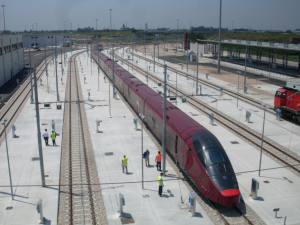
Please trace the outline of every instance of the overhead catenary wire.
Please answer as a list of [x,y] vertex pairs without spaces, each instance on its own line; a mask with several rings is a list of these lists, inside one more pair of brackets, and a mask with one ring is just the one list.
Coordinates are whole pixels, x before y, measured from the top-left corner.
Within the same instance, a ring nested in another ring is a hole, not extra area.
[[[72,186],[91,185],[108,185],[123,184],[127,184],[142,183],[142,181],[138,180],[140,181],[119,182],[112,182],[100,183],[102,182],[92,184],[84,183],[78,183],[72,184]],[[195,179],[201,179],[207,177],[214,177],[230,175],[237,175],[251,173],[257,172],[260,170],[248,170],[250,171],[245,171],[232,173],[222,174],[207,176],[199,176],[192,178]],[[297,166],[300,166],[300,164],[295,164],[297,165],[285,166],[275,167],[262,169],[259,171],[267,171],[279,169],[290,168]],[[183,178],[177,177],[178,178],[173,178],[164,180],[164,182],[180,180],[183,181],[188,181],[191,179],[187,178]],[[39,187],[43,185],[32,185],[28,184],[30,185],[12,185],[12,187]],[[67,186],[71,186],[68,184],[64,185],[56,184],[52,184],[50,185],[45,185],[48,187],[54,187]],[[149,183],[154,182],[158,182],[158,180],[156,179],[154,180],[144,180],[143,182],[147,182]],[[8,185],[0,185],[0,187],[11,187]]]

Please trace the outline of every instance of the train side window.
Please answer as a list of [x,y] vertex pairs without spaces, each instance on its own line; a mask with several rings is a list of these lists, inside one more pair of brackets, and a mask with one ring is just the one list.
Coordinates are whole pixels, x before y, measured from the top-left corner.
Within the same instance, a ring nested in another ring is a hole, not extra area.
[[175,153],[177,156],[178,149],[177,151],[178,145],[178,135],[176,135],[175,146]]

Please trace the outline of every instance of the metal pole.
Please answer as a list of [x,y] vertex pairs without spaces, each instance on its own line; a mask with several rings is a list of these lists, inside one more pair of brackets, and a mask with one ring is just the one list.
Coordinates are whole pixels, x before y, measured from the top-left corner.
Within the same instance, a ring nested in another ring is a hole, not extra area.
[[91,62],[90,61],[91,65],[91,77],[92,75],[92,41],[91,39],[90,52],[90,60]]
[[218,74],[220,74],[220,60],[221,44],[221,18],[222,4],[222,0],[220,0],[220,8],[219,23],[219,38],[218,49],[219,47],[218,52]]
[[46,40],[45,43],[45,67],[47,82],[47,93],[49,93],[48,79],[47,65],[46,60]]
[[62,49],[63,43],[62,41],[61,52],[61,67],[62,77],[63,75],[63,64],[62,53]]
[[98,50],[97,48],[98,55],[98,92],[99,90],[99,72],[100,68],[99,67],[100,67],[99,62],[99,38],[98,40]]
[[197,41],[197,70],[196,77],[197,75],[196,80],[196,95],[198,95],[198,73],[199,59],[199,44]]
[[166,52],[165,46],[166,38],[165,36],[164,43],[164,63],[165,65]]
[[31,65],[31,58],[30,47],[29,50],[29,65],[30,69],[29,67],[30,78],[31,92],[30,101],[31,99],[31,104],[33,104],[33,89],[32,80]]
[[39,109],[38,97],[37,84],[36,72],[34,68],[34,75],[35,97],[35,102],[36,114],[37,130],[38,146],[39,152],[40,164],[41,176],[42,182],[42,186],[45,187],[45,181],[44,170],[43,159],[42,144],[41,137],[40,126]]
[[53,38],[51,36],[52,46],[51,52],[52,56],[52,63],[54,64],[53,51]]
[[12,198],[13,201],[14,199],[14,198],[12,186],[11,172],[10,167],[9,155],[8,151],[7,136],[6,131],[6,127],[5,122],[6,124],[7,119],[4,119],[2,122],[3,126],[4,124],[5,138],[6,147],[7,157],[8,166],[9,174],[10,182],[10,186]]
[[154,40],[154,58],[153,56],[154,60],[154,64],[153,67],[154,65],[154,70],[153,70],[155,74],[155,38]]
[[159,36],[158,38],[158,62],[159,60]]
[[246,50],[245,61],[245,65],[244,78],[244,93],[246,93],[246,73],[247,59],[247,44],[246,46]]
[[262,138],[261,147],[260,156],[259,171],[259,175],[260,177],[261,168],[262,154],[263,143],[264,137],[264,133],[265,119],[266,108],[267,108],[264,104],[265,111],[264,109],[264,118],[263,125]]
[[[188,48],[187,51],[187,58],[186,56],[187,62],[187,72],[188,70],[188,63],[189,57]],[[187,44],[188,44],[188,43],[187,42]]]
[[1,5],[3,8],[3,12],[4,26],[4,32],[6,30],[5,23],[5,18],[4,9],[5,5]]
[[177,70],[176,72],[176,107],[177,105]]
[[113,96],[115,99],[115,81],[114,68],[114,49],[111,51],[113,51],[112,55],[113,53]]
[[165,175],[166,165],[166,97],[167,81],[166,77],[167,73],[167,65],[164,65],[164,92],[163,109],[163,140],[162,144],[163,162],[163,175]]
[[238,107],[239,93],[239,79],[240,73],[241,72],[237,71],[238,77],[238,86],[237,99],[237,109]]
[[110,78],[109,80],[109,114],[111,117],[111,107],[110,94]]
[[58,82],[57,67],[57,39],[55,36],[55,67],[56,81],[56,87],[57,101],[59,101],[58,86]]
[[133,53],[134,49],[133,46],[133,38],[132,40],[132,63],[134,61],[133,57]]
[[[141,117],[141,124],[142,128],[141,135],[141,149],[142,157],[143,155],[143,120]],[[143,157],[142,158],[141,156],[142,164],[142,189],[144,189],[144,177],[143,162]]]

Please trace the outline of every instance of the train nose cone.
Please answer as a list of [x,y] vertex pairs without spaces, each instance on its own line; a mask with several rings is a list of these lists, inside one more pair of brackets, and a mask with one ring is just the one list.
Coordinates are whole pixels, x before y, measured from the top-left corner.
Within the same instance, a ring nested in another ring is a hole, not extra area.
[[219,204],[226,206],[231,207],[238,205],[240,202],[240,194],[239,189],[228,189],[220,192]]

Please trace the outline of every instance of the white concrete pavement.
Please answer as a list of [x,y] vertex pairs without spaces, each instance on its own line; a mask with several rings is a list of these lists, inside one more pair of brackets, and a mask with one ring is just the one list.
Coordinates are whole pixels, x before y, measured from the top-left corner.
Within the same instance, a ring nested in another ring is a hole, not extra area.
[[[182,110],[209,130],[217,137],[225,149],[230,159],[237,176],[242,197],[247,204],[268,224],[283,224],[284,218],[287,215],[287,224],[298,224],[300,220],[299,209],[300,211],[300,178],[285,168],[267,170],[271,168],[281,167],[279,164],[264,154],[262,158],[262,168],[261,177],[258,176],[259,158],[260,152],[241,139],[231,133],[217,124],[214,126],[209,125],[209,118],[201,114],[185,103],[178,102],[176,106]],[[227,101],[213,102],[211,98],[210,100],[203,98],[207,103],[220,109],[232,116],[236,118],[240,118],[242,113],[241,109],[236,110],[236,104]],[[272,118],[267,118],[265,134],[270,135],[278,136],[286,134],[281,130],[275,126],[275,120],[271,122]],[[252,178],[258,179],[260,186],[257,200],[253,200],[250,195],[251,193],[251,182]],[[178,84],[188,92],[188,88],[186,84],[187,80],[178,76]],[[280,121],[292,130],[298,131],[298,127],[285,121]],[[246,124],[261,126],[261,115],[259,120],[252,116],[253,124]],[[133,71],[134,75],[147,84],[145,76]],[[299,154],[298,139],[290,145],[295,146],[294,150]],[[149,86],[155,89],[159,88],[157,85],[149,81]],[[275,217],[274,208],[280,208],[277,219]],[[211,94],[219,94],[214,90],[205,90],[204,91]],[[160,73],[156,73],[156,75],[162,77],[162,69],[158,69]],[[243,106],[242,111],[247,107],[244,103],[239,103]],[[237,141],[239,144],[232,145],[231,141]],[[138,58],[138,64],[141,65],[142,61]],[[283,137],[280,141],[286,140],[287,137]],[[128,69],[124,64],[123,68]],[[174,82],[174,75],[171,80]],[[263,112],[260,109],[260,116]],[[225,95],[221,98],[227,98]],[[192,114],[197,115],[192,117]]]

